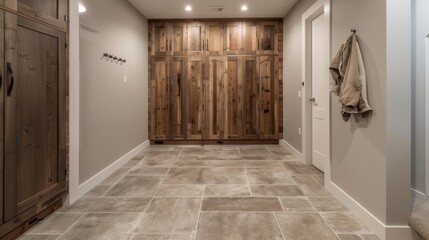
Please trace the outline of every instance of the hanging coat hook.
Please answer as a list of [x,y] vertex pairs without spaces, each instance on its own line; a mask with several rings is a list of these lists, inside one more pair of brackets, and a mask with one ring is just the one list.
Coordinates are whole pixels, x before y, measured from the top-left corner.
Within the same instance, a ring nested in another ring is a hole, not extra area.
[[354,35],[356,33],[356,29],[351,29],[351,31]]

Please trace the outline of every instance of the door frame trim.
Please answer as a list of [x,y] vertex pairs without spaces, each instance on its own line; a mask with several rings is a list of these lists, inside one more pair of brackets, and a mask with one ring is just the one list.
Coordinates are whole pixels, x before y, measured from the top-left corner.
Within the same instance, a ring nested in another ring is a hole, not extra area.
[[[312,165],[312,118],[311,120],[312,112],[312,106],[310,101],[308,100],[312,94],[312,82],[311,78],[312,66],[312,21],[324,13],[331,23],[330,4],[330,0],[319,0],[309,8],[302,16],[302,61],[302,137],[302,150],[303,160],[306,165]],[[331,106],[329,97],[328,103],[329,101],[327,120],[329,124],[328,135],[328,160],[324,168],[325,183],[331,183],[331,141],[330,130],[331,126],[330,117],[330,112]],[[329,23],[327,31],[328,31],[329,38],[328,42],[331,43],[331,24]],[[329,57],[331,57],[331,44],[328,44]],[[330,62],[330,59],[326,60]]]
[[426,134],[425,157],[425,192],[426,196],[429,196],[429,109],[428,111],[429,103],[429,32],[425,37],[425,64],[424,62],[425,68],[425,74],[426,94],[425,92],[426,100],[425,116],[426,118],[425,124]]

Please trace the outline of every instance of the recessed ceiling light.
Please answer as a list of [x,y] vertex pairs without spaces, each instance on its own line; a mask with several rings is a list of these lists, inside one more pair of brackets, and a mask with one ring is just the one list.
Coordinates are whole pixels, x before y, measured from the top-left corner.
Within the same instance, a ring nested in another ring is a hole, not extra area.
[[241,8],[242,11],[247,11],[248,9],[249,8],[245,5],[244,4]]
[[79,4],[79,13],[87,12],[86,11],[86,7],[80,3]]
[[188,6],[185,7],[185,10],[189,12],[190,11],[192,11],[192,7],[188,5]]

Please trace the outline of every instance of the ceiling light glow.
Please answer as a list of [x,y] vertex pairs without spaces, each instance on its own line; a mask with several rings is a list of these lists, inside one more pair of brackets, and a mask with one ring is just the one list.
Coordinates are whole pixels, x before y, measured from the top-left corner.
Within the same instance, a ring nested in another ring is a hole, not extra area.
[[192,11],[192,7],[188,5],[188,6],[185,7],[185,10],[189,12],[190,11]]
[[245,5],[244,4],[241,8],[242,11],[247,11],[248,9],[249,8]]
[[79,4],[79,13],[87,12],[86,11],[86,7],[80,3]]

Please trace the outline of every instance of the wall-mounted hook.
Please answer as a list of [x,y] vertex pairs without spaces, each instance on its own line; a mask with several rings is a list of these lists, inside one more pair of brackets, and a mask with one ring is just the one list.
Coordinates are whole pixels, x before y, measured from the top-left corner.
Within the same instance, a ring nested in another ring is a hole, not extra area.
[[351,31],[354,35],[356,33],[356,29],[351,29]]

